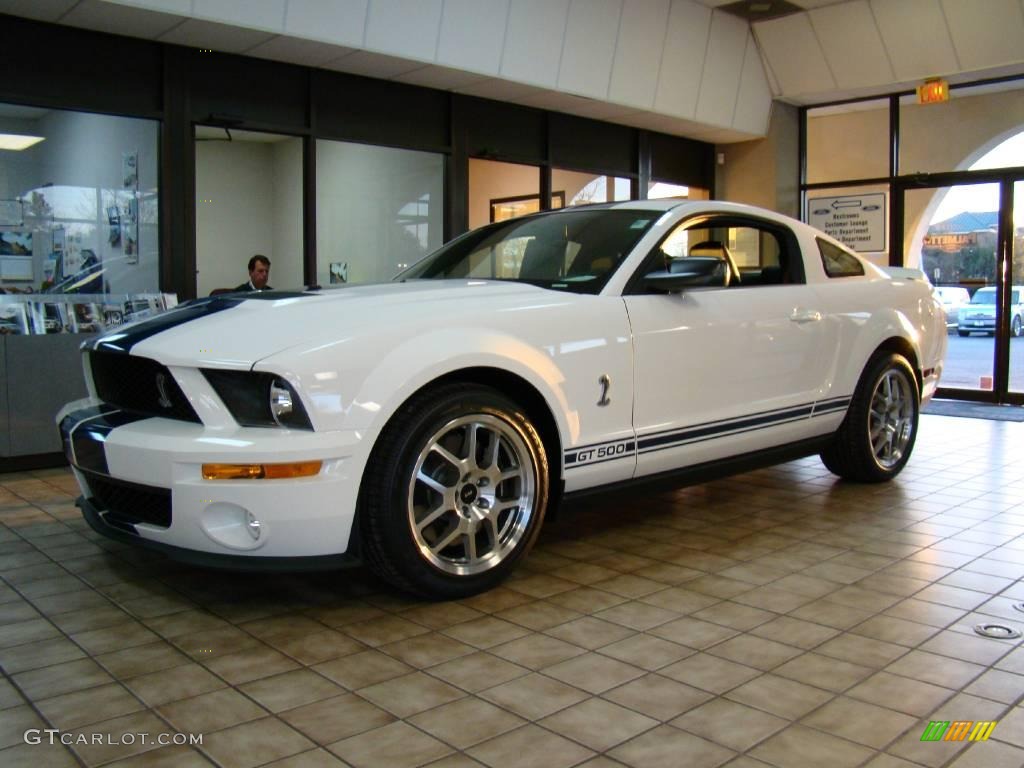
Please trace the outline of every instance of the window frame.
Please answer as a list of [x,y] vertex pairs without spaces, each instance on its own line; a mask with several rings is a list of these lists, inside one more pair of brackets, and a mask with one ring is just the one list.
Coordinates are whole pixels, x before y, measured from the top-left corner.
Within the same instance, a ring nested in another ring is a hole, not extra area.
[[[824,239],[817,235],[815,239],[825,276],[829,279],[840,279],[852,277],[863,277],[866,273],[864,266],[860,258],[855,255],[852,251]],[[822,246],[824,246],[835,249],[838,253],[851,259],[859,271],[855,272],[848,272],[840,274],[834,274],[830,271],[826,256]]]
[[803,252],[798,239],[793,230],[781,223],[753,216],[727,213],[698,213],[685,218],[670,228],[668,232],[656,242],[641,264],[628,281],[623,295],[650,295],[650,291],[644,288],[644,276],[650,272],[662,255],[661,249],[665,242],[681,228],[746,228],[759,230],[760,235],[767,231],[774,235],[780,247],[779,260],[784,265],[783,272],[788,278],[786,282],[766,284],[752,283],[745,285],[741,282],[725,286],[711,286],[687,290],[734,290],[748,288],[766,288],[807,284]]

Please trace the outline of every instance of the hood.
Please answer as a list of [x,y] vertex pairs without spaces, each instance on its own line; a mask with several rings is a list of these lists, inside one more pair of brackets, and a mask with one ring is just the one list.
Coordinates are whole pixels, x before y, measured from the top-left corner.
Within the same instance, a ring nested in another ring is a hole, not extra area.
[[482,312],[492,312],[539,304],[564,303],[578,298],[573,294],[563,294],[522,283],[476,280],[425,280],[303,292],[270,292],[224,295],[189,302],[153,318],[119,328],[94,340],[92,348],[153,358],[167,365],[249,369],[258,361],[297,346],[313,346],[386,326],[405,324],[418,328],[443,316],[479,325]]

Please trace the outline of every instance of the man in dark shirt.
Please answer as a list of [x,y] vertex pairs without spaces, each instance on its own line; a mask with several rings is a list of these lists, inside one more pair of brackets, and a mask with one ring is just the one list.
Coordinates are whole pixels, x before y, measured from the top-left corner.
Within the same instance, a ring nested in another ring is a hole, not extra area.
[[266,290],[272,290],[271,286],[268,284],[271,261],[265,256],[258,254],[249,259],[248,265],[249,281],[233,289],[237,292],[244,292]]

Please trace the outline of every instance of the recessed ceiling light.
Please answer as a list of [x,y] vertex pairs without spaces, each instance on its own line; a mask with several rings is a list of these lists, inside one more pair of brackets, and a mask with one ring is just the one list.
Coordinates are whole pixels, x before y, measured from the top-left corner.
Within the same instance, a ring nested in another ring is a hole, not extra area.
[[36,144],[44,140],[44,137],[26,135],[10,134],[0,133],[0,149],[18,151],[23,150]]

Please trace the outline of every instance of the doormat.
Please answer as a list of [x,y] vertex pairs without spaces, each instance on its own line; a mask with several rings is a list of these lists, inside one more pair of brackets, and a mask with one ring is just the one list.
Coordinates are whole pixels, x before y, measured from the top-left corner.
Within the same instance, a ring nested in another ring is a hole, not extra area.
[[1020,422],[1024,422],[1024,406],[1000,405],[962,401],[933,399],[923,408],[922,413],[926,415],[935,415],[985,419]]

